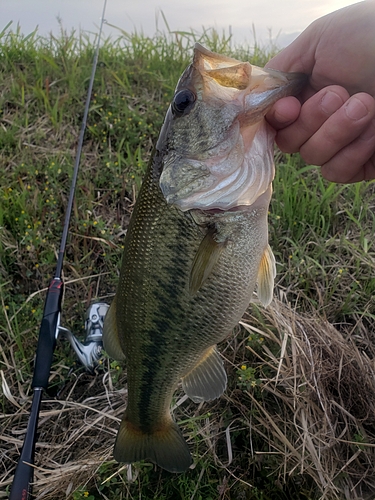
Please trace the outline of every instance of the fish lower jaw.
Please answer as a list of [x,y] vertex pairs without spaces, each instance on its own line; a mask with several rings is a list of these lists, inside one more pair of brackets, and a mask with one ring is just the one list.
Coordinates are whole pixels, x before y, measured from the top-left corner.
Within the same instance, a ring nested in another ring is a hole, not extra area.
[[256,210],[264,209],[268,209],[272,193],[272,184],[268,189],[257,198],[254,203],[250,204],[241,204],[228,208],[215,208],[217,207],[209,208],[193,208],[190,212],[200,212],[207,216],[228,213],[240,212],[244,213],[250,212]]

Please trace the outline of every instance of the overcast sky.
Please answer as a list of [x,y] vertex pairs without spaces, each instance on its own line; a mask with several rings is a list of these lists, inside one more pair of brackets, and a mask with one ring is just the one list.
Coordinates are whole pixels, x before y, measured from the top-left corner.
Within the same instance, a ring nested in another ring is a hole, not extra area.
[[[206,28],[214,27],[220,31],[224,29],[228,35],[230,25],[235,42],[253,42],[252,27],[254,24],[258,41],[268,42],[270,30],[274,39],[278,35],[279,44],[284,45],[290,41],[316,18],[356,2],[344,0],[138,0],[107,0],[106,20],[126,31],[141,30],[147,35],[153,35],[157,28],[166,30],[160,11],[164,13],[171,30],[188,30],[193,29],[201,33],[203,25]],[[0,0],[0,30],[11,20],[15,25],[19,23],[24,33],[30,33],[38,25],[40,34],[45,35],[52,31],[57,33],[59,28],[57,18],[61,18],[64,28],[68,29],[75,28],[96,32],[100,21],[104,0]],[[113,32],[107,26],[104,31],[107,35]]]

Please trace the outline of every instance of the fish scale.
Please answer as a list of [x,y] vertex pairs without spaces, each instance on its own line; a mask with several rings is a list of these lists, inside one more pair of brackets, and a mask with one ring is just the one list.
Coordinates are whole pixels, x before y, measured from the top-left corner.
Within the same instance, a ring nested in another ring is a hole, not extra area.
[[[267,216],[274,170],[271,151],[273,132],[264,122],[264,114],[278,97],[297,92],[301,85],[301,76],[272,73],[208,51],[196,44],[193,63],[182,76],[176,90],[176,98],[169,109],[139,194],[125,239],[123,258],[118,289],[104,323],[104,346],[110,356],[120,360],[126,359],[128,391],[127,406],[116,441],[114,455],[118,461],[127,463],[147,459],[172,472],[182,472],[188,468],[192,460],[188,446],[170,413],[172,394],[180,380],[189,397],[198,402],[210,400],[220,396],[225,389],[227,377],[216,344],[226,338],[248,307],[257,281],[259,299],[266,305],[271,301],[275,271],[274,257],[268,245]],[[252,117],[248,98],[257,103]],[[237,164],[241,167],[241,184],[236,178]],[[260,82],[265,85],[263,106]],[[225,178],[225,161],[231,176]],[[257,84],[252,88],[252,72]],[[275,94],[270,101],[270,92]]]
[[[153,427],[169,409],[171,397],[179,380],[199,359],[203,351],[225,338],[241,317],[251,298],[261,255],[253,250],[267,245],[267,236],[256,230],[252,220],[259,218],[259,212],[263,212],[263,218],[267,217],[266,210],[232,213],[230,219],[236,218],[236,224],[222,220],[221,214],[213,215],[226,230],[230,239],[217,271],[210,277],[208,282],[194,297],[189,294],[189,280],[193,261],[202,240],[202,221],[200,227],[195,223],[190,213],[184,213],[166,203],[158,184],[157,168],[151,163],[138,198],[138,205],[127,233],[127,242],[125,246],[118,297],[122,297],[122,306],[117,305],[117,321],[124,333],[120,338],[121,347],[127,360],[128,388],[128,417],[145,432],[151,432]],[[156,362],[157,369],[149,370]],[[156,217],[158,221],[158,226],[153,225]],[[149,230],[153,226],[151,239]],[[255,256],[256,262],[250,265]]]

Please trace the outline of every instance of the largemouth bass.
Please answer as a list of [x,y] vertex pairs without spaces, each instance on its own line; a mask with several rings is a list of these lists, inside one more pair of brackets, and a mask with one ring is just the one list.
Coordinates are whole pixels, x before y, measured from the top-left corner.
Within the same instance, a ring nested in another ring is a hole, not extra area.
[[118,360],[126,360],[128,388],[127,408],[121,423],[114,449],[116,461],[128,463],[148,459],[168,471],[179,472],[186,470],[192,461],[188,446],[170,412],[172,396],[180,380],[187,395],[195,402],[217,399],[225,390],[227,378],[216,344],[224,339],[238,322],[250,303],[256,283],[258,297],[265,306],[272,300],[275,272],[275,261],[268,243],[267,216],[274,174],[273,151],[274,132],[265,121],[264,115],[278,98],[300,92],[304,76],[266,70],[211,52],[196,43],[192,63],[185,71],[178,82],[174,98],[168,110],[156,147],[137,200],[126,237],[120,278],[116,295],[106,316],[104,328],[104,347],[109,355]]

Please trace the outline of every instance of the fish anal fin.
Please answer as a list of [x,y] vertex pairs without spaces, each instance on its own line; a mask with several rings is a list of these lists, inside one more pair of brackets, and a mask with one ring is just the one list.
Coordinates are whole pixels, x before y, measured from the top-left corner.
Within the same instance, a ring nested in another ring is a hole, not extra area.
[[190,278],[189,289],[191,295],[195,295],[203,285],[212,272],[215,265],[218,261],[225,246],[226,242],[219,242],[215,240],[216,228],[209,228],[207,233],[201,242],[193,262]]
[[271,302],[273,297],[274,284],[274,280],[276,276],[276,267],[275,258],[271,249],[269,245],[267,245],[262,257],[258,272],[257,281],[257,291],[258,297],[260,301],[264,306],[268,306]]
[[186,394],[195,402],[209,401],[217,398],[223,394],[227,384],[227,376],[223,364],[222,359],[215,345],[207,350],[198,363],[194,367],[182,380],[182,386]]
[[110,357],[118,361],[122,361],[125,360],[125,355],[121,346],[118,333],[116,317],[116,303],[114,299],[106,315],[104,320],[103,333],[103,345],[105,350]]
[[160,429],[155,432],[145,433],[133,426],[127,419],[125,414],[120,426],[115,445],[114,452],[114,458],[119,462],[131,463],[143,460],[150,460],[160,467],[170,472],[178,473],[186,471],[192,463],[191,455],[187,444],[177,424],[170,418]]

